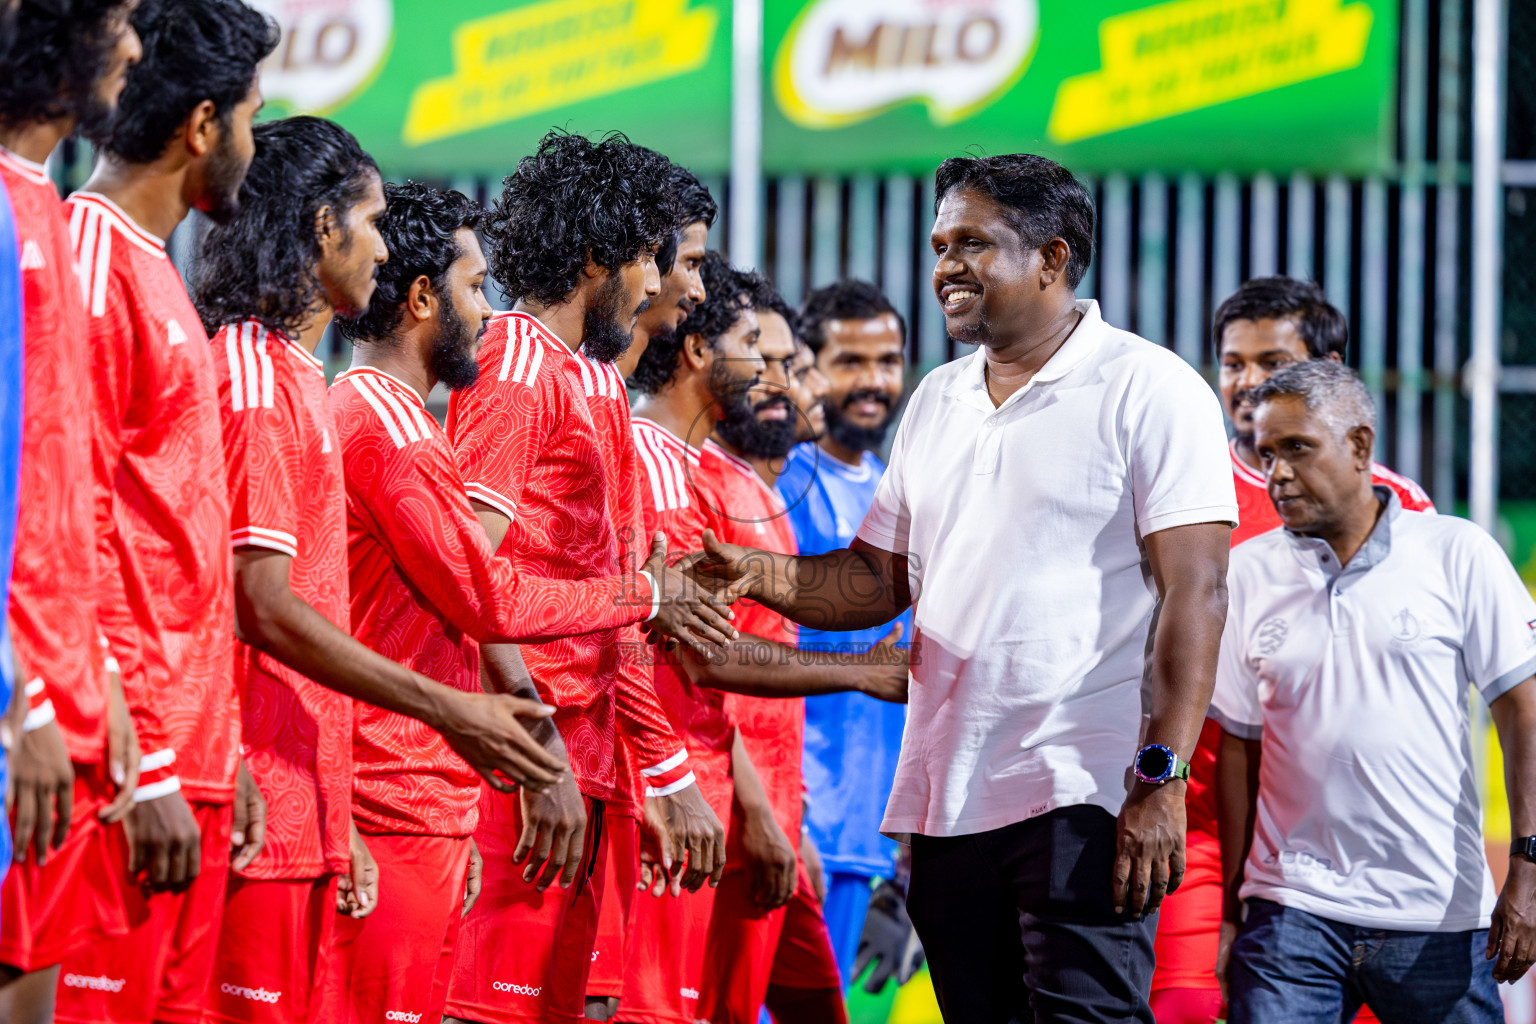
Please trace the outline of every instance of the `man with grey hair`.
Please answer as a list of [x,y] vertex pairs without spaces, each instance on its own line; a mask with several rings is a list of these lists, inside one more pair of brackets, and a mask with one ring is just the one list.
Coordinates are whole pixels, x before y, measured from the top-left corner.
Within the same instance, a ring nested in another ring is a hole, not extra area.
[[[1536,955],[1536,605],[1495,540],[1463,518],[1405,514],[1396,493],[1371,481],[1375,409],[1357,374],[1337,362],[1318,360],[1287,366],[1253,391],[1255,442],[1271,499],[1285,526],[1235,548],[1228,575],[1230,599],[1211,714],[1222,726],[1218,779],[1225,892],[1219,975],[1226,981],[1230,1024],[1322,1024],[1351,1019],[1366,1001],[1386,1024],[1503,1021],[1496,982],[1520,979]],[[1514,835],[1507,882],[1497,896],[1484,851],[1472,763],[1468,683],[1487,701],[1501,741]]]

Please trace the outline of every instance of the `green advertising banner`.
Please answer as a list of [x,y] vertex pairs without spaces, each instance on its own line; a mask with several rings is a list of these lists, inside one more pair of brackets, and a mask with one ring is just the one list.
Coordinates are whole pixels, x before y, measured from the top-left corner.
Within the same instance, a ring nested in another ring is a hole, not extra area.
[[284,39],[262,70],[262,84],[271,117],[302,112],[325,114],[350,128],[389,173],[440,177],[505,175],[552,125],[588,133],[617,129],[701,171],[724,170],[728,153],[730,85],[730,0],[446,0],[254,0],[280,22]]
[[[1394,113],[1398,0],[764,0],[764,166],[769,173],[929,170],[943,157],[968,151],[1044,151],[1079,171],[1308,169],[1362,173],[1390,165]],[[705,174],[726,170],[729,156],[732,0],[255,0],[283,26],[283,42],[262,71],[271,114],[320,112],[350,127],[390,173],[447,177],[504,175],[551,125],[588,133],[618,129]]]
[[1080,171],[1313,169],[1364,172],[1380,168],[1392,158],[1398,0],[1168,0],[1155,4],[1104,0],[767,0],[766,21],[768,94],[763,147],[768,171],[852,171],[875,166],[928,170],[940,159],[975,147],[984,152],[1041,151]]

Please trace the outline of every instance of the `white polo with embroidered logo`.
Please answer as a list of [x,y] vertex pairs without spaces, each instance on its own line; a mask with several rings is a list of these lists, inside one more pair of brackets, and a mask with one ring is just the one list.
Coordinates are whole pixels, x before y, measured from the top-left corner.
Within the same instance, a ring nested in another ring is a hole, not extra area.
[[1229,607],[1211,713],[1230,734],[1262,741],[1256,822],[1242,898],[1264,898],[1339,923],[1398,930],[1451,932],[1487,928],[1496,897],[1485,854],[1471,750],[1469,684],[1491,703],[1536,672],[1536,604],[1495,540],[1460,517],[1405,514],[1391,489],[1377,486],[1386,507],[1369,540],[1342,570],[1327,542],[1275,529],[1234,549],[1229,570]]
[[897,432],[889,466],[857,536],[877,548],[911,555],[917,641],[906,730],[883,829],[887,834],[960,835],[993,830],[1064,806],[1093,804],[1118,814],[1142,727],[1147,638],[1157,597],[1143,541],[1154,532],[1198,523],[1236,523],[1237,509],[1220,406],[1209,385],[1174,353],[1104,323],[1095,302],[1081,301],[1079,326],[1026,386],[995,408],[987,391],[983,350],[938,368],[918,385]]

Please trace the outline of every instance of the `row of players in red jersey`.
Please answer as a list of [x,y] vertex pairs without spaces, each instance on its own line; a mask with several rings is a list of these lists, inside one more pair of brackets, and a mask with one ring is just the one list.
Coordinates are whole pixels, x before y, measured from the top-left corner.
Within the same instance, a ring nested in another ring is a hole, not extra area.
[[[16,207],[26,284],[27,420],[12,634],[33,709],[21,747],[58,734],[72,791],[26,789],[27,809],[56,814],[6,883],[0,951],[14,1020],[64,1021],[379,1020],[570,1020],[592,1013],[636,1020],[753,1020],[771,988],[814,996],[819,1016],[841,1015],[831,949],[788,837],[799,835],[799,691],[905,685],[888,660],[827,659],[815,683],[763,684],[748,643],[793,641],[777,618],[698,589],[663,557],[702,546],[702,532],[794,550],[774,494],[742,452],[631,425],[619,358],[650,300],[657,332],[695,324],[707,350],[729,331],[751,352],[729,395],[743,409],[766,364],[754,350],[765,285],[716,263],[701,277],[712,200],[683,209],[678,192],[703,189],[688,173],[625,141],[552,134],[509,180],[491,227],[493,268],[519,309],[492,321],[483,297],[482,211],[461,196],[414,185],[385,190],[371,161],[339,127],[310,117],[251,127],[260,99],[254,69],[276,41],[271,25],[237,1],[154,0],[99,14],[105,47],[89,97],[118,115],[97,128],[103,154],[88,187],[62,204],[37,160],[79,120],[75,109],[1,136],[0,168]],[[192,205],[210,215],[189,297],[163,243]],[[315,348],[334,315],[355,346],[354,365],[327,389]],[[637,878],[670,896],[626,921]],[[446,431],[425,409],[437,381],[454,391]],[[206,53],[204,82],[177,61],[217,43],[240,52]],[[762,696],[723,695],[698,684],[707,678]],[[768,858],[792,883],[760,884]],[[778,358],[783,403],[794,342]],[[653,664],[649,640],[682,640]],[[656,258],[675,268],[664,293]]]

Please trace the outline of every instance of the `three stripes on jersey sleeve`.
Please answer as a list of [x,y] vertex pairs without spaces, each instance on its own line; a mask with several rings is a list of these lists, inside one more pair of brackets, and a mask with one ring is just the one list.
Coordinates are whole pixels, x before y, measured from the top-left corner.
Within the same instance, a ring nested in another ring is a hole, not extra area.
[[69,201],[70,210],[69,233],[83,296],[93,317],[103,316],[106,311],[106,294],[110,273],[111,248],[114,231],[122,235],[133,244],[160,259],[166,258],[163,243],[139,229],[111,201],[93,193],[76,193]]
[[684,465],[684,459],[696,466],[698,459],[697,453],[689,449],[658,427],[647,423],[635,422],[632,427],[636,449],[645,468],[655,508],[662,513],[690,506],[688,472]]

